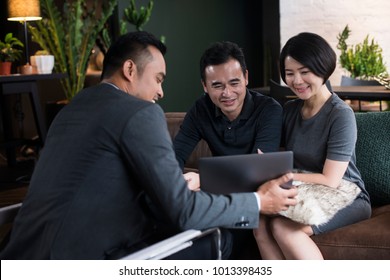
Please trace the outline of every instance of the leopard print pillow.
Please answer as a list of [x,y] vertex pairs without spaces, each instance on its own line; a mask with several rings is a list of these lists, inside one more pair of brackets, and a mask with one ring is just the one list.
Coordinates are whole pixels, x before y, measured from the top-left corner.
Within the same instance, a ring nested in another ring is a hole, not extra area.
[[296,181],[293,184],[297,186],[298,192],[297,198],[298,202],[295,206],[291,206],[285,211],[280,212],[279,214],[297,222],[308,225],[319,225],[327,222],[341,209],[351,204],[359,194],[361,190],[357,185],[346,180],[343,180],[338,187],[334,188],[319,184],[308,183]]

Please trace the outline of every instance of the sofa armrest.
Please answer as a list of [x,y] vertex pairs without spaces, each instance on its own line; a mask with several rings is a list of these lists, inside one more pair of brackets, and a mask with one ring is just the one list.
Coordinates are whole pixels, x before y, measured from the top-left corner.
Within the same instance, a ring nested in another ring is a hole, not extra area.
[[386,260],[390,259],[390,205],[387,205],[374,209],[372,217],[369,219],[322,234],[311,237],[320,249],[325,259],[337,260],[348,259],[350,260],[355,259],[378,259]]

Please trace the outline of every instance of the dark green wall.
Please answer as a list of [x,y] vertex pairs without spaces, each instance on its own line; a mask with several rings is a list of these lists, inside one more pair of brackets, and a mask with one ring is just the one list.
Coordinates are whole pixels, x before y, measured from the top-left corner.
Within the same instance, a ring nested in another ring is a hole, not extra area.
[[[199,65],[199,59],[204,50],[212,43],[216,41],[227,40],[233,41],[242,47],[245,54],[249,73],[249,87],[258,87],[266,85],[270,77],[278,81],[279,77],[276,66],[280,48],[279,15],[279,1],[275,0],[154,0],[154,7],[151,19],[144,28],[158,36],[165,35],[168,49],[166,57],[167,65],[167,77],[164,86],[165,98],[159,102],[165,111],[186,111],[197,98],[203,93],[200,82]],[[39,87],[42,106],[44,109],[46,102],[65,99],[59,81],[44,81]],[[16,22],[7,22],[6,1],[0,1],[0,21],[1,25],[0,34],[2,39],[7,32],[13,32],[18,38],[23,39],[23,26]],[[35,135],[35,130],[28,96],[23,96],[23,110],[25,114],[24,125],[26,136]],[[111,22],[118,22],[123,13],[123,9],[128,6],[129,0],[118,0],[118,8]],[[138,6],[147,4],[149,0],[135,0]],[[30,42],[30,54],[39,47],[35,44]],[[135,27],[129,26],[129,32]]]
[[[249,73],[249,87],[257,87],[265,85],[271,75],[269,67],[264,64],[264,51],[273,48],[266,40],[276,41],[277,52],[279,52],[279,1],[269,0],[262,1],[256,0],[247,0],[243,1],[235,0],[155,0],[151,20],[144,26],[144,30],[151,32],[157,36],[165,35],[168,51],[166,55],[167,69],[167,77],[163,85],[165,96],[159,103],[165,111],[186,111],[191,105],[203,92],[200,82],[199,65],[199,59],[205,49],[213,42],[225,40],[233,41],[243,48],[247,61]],[[118,15],[122,16],[123,10],[128,4],[128,0],[119,0]],[[138,6],[147,4],[149,0],[136,0]],[[129,26],[129,31],[134,30],[134,26]],[[268,37],[270,33],[274,35]]]
[[[164,86],[165,98],[159,102],[165,111],[186,111],[190,106],[202,93],[198,66],[200,57],[204,50],[213,42],[223,40],[230,40],[241,46],[245,54],[249,73],[249,87],[258,87],[267,85],[270,76],[277,80],[279,76],[275,66],[277,62],[280,47],[279,22],[279,1],[275,0],[154,0],[154,6],[151,18],[144,29],[153,33],[157,36],[165,35],[168,49],[166,57],[167,67],[167,77]],[[0,33],[3,37],[6,32],[13,31],[18,37],[23,38],[23,28],[19,23],[6,21],[6,2],[2,0],[0,18],[3,27]],[[111,22],[118,22],[122,16],[124,8],[129,5],[129,0],[118,0],[118,7]],[[148,0],[136,0],[136,6],[147,5]],[[51,93],[47,94],[50,100],[64,96]],[[36,44],[30,42],[30,54],[34,51]],[[133,26],[129,25],[129,31],[135,30]],[[45,93],[43,93],[43,102],[45,102]]]
[[244,14],[242,1],[226,0],[218,0],[214,1],[206,0],[191,1],[190,6],[188,1],[173,0],[169,1],[169,6],[165,1],[157,0],[155,3],[155,14],[147,27],[156,34],[165,34],[168,51],[166,56],[167,66],[167,78],[164,87],[166,95],[163,101],[160,103],[166,111],[186,111],[196,98],[200,96],[203,92],[200,82],[199,65],[199,60],[202,53],[212,42],[222,40],[230,40],[236,42],[241,46],[244,41]]

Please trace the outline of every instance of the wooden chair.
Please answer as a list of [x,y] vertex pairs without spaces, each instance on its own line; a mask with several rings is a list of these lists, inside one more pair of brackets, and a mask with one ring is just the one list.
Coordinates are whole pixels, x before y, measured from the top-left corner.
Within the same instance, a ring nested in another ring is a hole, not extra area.
[[[221,259],[222,256],[221,251],[221,233],[219,228],[212,228],[202,231],[193,229],[182,232],[175,235],[124,257],[121,259],[128,260],[132,260],[136,259],[140,260],[157,259],[163,259],[189,247],[193,245],[196,240],[209,235],[213,235],[214,246],[213,247],[216,259]],[[0,251],[5,247],[9,239],[10,230],[11,230],[13,222],[22,204],[23,203],[19,203],[0,208],[0,228],[5,228],[1,231],[5,231],[4,238],[0,242]]]
[[280,103],[282,107],[287,101],[298,98],[296,96],[289,87],[285,86],[282,85],[271,79],[270,80],[270,96]]

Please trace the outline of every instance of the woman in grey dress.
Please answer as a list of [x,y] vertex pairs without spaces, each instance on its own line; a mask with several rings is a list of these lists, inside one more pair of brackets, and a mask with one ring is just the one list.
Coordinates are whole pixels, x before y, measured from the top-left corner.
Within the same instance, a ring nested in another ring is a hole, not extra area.
[[282,79],[298,98],[285,104],[283,116],[283,127],[282,146],[294,152],[294,168],[308,171],[311,173],[294,173],[294,180],[324,185],[330,188],[336,188],[343,179],[356,184],[361,191],[355,200],[348,206],[338,211],[332,219],[325,223],[317,226],[302,224],[280,216],[271,216],[266,219],[262,219],[259,228],[253,232],[263,259],[323,259],[321,252],[309,236],[327,232],[370,217],[371,210],[369,197],[355,163],[355,147],[357,132],[355,117],[351,108],[334,93],[329,90],[325,84],[329,77],[334,71],[336,64],[336,54],[323,38],[315,34],[306,32],[297,35],[289,39],[281,51],[280,60],[280,69]]

